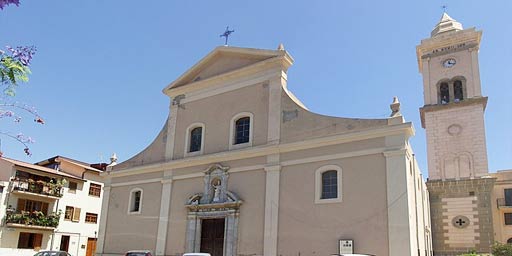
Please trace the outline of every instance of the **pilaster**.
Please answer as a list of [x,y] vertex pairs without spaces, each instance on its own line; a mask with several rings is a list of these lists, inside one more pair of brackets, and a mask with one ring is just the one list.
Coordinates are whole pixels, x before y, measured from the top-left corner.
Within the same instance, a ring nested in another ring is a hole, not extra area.
[[[278,228],[278,224],[279,196],[279,190],[280,174],[281,166],[277,164],[273,165],[269,165],[265,167],[266,175],[265,209],[264,236],[264,256],[273,256],[277,255],[277,244]],[[268,157],[268,162],[278,160],[278,155]]]
[[412,246],[412,241],[410,226],[412,224],[410,218],[410,208],[408,202],[409,196],[407,176],[407,161],[406,157],[407,151],[406,149],[399,149],[401,150],[385,151],[384,155],[386,159],[387,199],[388,221],[388,235],[389,251],[388,255],[397,256],[405,256],[414,255],[417,253]]
[[167,135],[165,153],[165,159],[168,161],[173,159],[174,155],[175,134],[176,126],[177,116],[179,105],[179,100],[171,100],[171,102],[169,108],[170,109],[167,124]]
[[156,251],[155,252],[157,256],[165,255],[165,249],[167,238],[169,222],[169,218],[170,218],[169,214],[170,206],[172,195],[172,181],[173,183],[172,174],[172,170],[164,172],[164,177],[162,181],[162,186],[161,201],[159,217],[159,223],[157,233]]
[[101,211],[100,222],[98,236],[96,249],[96,253],[103,256],[105,241],[105,236],[107,227],[108,213],[108,209],[110,196],[111,184],[111,179],[110,177],[106,177],[105,182],[103,188],[103,197]]
[[267,144],[278,144],[280,139],[281,110],[281,96],[283,88],[283,83],[285,83],[283,75],[273,79],[268,82],[269,97],[268,104],[269,104],[268,109],[268,131]]

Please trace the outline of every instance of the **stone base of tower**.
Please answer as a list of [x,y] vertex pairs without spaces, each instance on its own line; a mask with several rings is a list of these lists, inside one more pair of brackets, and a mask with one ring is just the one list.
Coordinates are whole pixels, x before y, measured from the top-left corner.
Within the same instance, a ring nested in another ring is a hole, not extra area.
[[432,239],[434,256],[453,256],[472,251],[483,253],[489,253],[494,242],[494,234],[493,229],[491,196],[495,178],[475,178],[471,179],[449,180],[428,180],[427,185],[430,196]]

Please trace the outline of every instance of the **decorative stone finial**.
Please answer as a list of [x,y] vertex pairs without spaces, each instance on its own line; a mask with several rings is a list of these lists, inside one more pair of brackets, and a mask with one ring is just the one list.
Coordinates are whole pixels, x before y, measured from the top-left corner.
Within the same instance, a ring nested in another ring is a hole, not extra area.
[[278,46],[277,50],[282,51],[286,50],[285,49],[283,44],[281,42]]
[[113,166],[117,164],[117,160],[118,160],[116,153],[113,153],[110,158],[110,162],[111,161],[109,165],[109,166]]
[[399,98],[395,96],[393,100],[392,104],[390,104],[390,109],[391,107],[392,112],[390,116],[391,117],[401,116],[400,109],[400,103],[398,99]]

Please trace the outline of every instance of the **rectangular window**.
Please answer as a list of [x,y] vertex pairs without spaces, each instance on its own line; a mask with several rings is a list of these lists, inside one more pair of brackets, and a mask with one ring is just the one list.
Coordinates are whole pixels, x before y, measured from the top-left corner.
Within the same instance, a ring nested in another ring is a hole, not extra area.
[[87,223],[97,223],[98,214],[91,213],[87,212],[86,214],[85,221]]
[[48,210],[49,204],[45,202],[31,200],[25,199],[18,199],[17,211],[19,212],[24,211],[30,212],[39,211],[46,215],[48,214]]
[[140,212],[140,208],[141,192],[139,189],[138,191],[136,191],[132,192],[132,201],[131,205],[130,212]]
[[505,225],[512,225],[512,213],[504,213]]
[[0,193],[3,193],[4,187],[5,186],[0,186]]
[[245,117],[238,119],[235,124],[235,144],[240,144],[249,142],[250,138],[250,117]]
[[91,183],[90,186],[89,191],[89,195],[93,196],[100,197],[101,191],[101,185],[99,184]]
[[75,182],[69,182],[69,192],[71,193],[75,193],[77,188],[77,183]]
[[505,205],[506,206],[512,206],[512,189],[504,189]]
[[336,198],[338,197],[337,184],[337,171],[335,170],[332,170],[322,173],[322,192],[321,199],[331,199]]
[[42,242],[42,238],[43,234],[37,233],[32,233],[20,232],[19,237],[18,244],[18,248],[23,249],[33,249],[37,250],[41,249]]
[[81,208],[77,208],[75,207],[73,211],[72,217],[72,221],[75,222],[79,222],[80,218]]
[[64,220],[68,220],[71,221],[73,217],[74,207],[68,206],[66,206],[65,214],[64,216]]

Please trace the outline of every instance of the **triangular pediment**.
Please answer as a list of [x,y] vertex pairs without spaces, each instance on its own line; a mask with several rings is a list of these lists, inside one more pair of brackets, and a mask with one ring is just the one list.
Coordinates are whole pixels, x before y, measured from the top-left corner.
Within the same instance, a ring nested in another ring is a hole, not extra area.
[[176,80],[167,86],[164,90],[174,89],[182,86],[214,77],[240,69],[244,68],[269,59],[280,56],[284,56],[286,53],[282,50],[269,50],[246,48],[223,46],[221,46],[216,48]]

